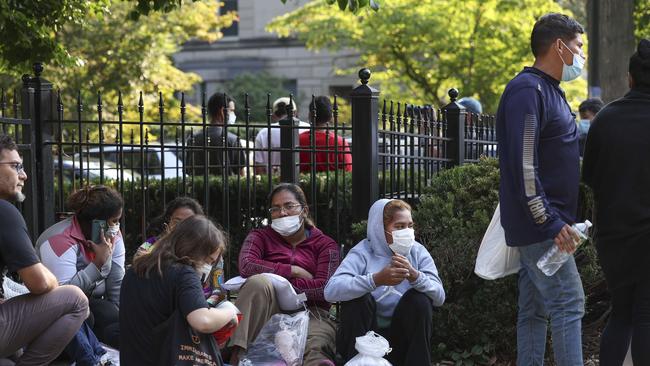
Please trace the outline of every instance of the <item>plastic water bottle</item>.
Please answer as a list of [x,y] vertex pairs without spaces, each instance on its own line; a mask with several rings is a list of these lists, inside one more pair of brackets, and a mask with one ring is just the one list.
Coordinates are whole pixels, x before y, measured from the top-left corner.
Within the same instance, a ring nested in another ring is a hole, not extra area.
[[[537,266],[545,275],[550,276],[554,275],[559,269],[572,255],[572,253],[568,253],[564,251],[561,251],[557,245],[553,245],[537,262]],[[580,240],[576,245],[576,247],[584,243],[588,239],[587,235],[588,229],[593,225],[588,219],[583,223],[576,223],[570,227],[580,236]]]

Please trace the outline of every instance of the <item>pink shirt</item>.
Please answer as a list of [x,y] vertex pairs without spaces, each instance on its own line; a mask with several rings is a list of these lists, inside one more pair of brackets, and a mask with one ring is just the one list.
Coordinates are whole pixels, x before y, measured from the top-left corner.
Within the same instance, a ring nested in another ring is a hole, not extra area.
[[[310,233],[307,239],[294,248],[280,235],[270,227],[252,230],[244,241],[239,256],[239,269],[241,277],[248,277],[262,273],[273,273],[288,279],[299,294],[304,291],[308,300],[307,304],[325,308],[329,308],[330,304],[324,299],[324,289],[327,282],[337,269],[340,263],[339,248],[336,242],[316,228],[309,229]],[[291,265],[297,265],[308,271],[312,276],[311,280],[291,277]]]

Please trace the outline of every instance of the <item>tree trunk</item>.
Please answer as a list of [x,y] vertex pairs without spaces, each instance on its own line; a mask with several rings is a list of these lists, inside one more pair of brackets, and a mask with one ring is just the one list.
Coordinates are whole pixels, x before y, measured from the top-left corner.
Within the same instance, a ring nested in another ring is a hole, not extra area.
[[[633,13],[634,9],[634,0],[590,0],[591,6],[598,6],[598,19],[590,19],[591,28],[598,27],[597,37],[589,39],[591,43],[597,43],[598,52],[594,61],[598,63],[597,69],[601,90],[601,98],[607,103],[624,95],[629,90],[627,75],[629,59],[635,50],[634,27]],[[593,15],[592,10],[588,14]]]

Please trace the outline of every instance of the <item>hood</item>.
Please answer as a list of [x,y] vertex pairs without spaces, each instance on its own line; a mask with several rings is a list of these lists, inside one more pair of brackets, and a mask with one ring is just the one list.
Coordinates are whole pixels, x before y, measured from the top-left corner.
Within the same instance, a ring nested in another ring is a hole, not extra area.
[[367,238],[371,250],[377,255],[379,255],[391,257],[393,253],[388,246],[385,235],[385,230],[383,222],[383,215],[384,207],[393,199],[379,199],[371,207],[369,211],[367,229]]

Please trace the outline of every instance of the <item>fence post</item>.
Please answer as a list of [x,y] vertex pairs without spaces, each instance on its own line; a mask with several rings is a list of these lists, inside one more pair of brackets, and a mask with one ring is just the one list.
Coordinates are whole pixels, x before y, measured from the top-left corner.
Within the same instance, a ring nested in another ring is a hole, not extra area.
[[29,135],[25,136],[31,144],[30,156],[24,158],[30,160],[31,171],[28,170],[32,197],[28,197],[30,203],[25,206],[25,216],[35,218],[30,230],[34,240],[47,228],[55,223],[55,206],[53,162],[52,146],[48,143],[52,142],[52,123],[46,123],[52,120],[53,112],[53,87],[52,83],[40,77],[43,70],[42,63],[35,63],[33,67],[34,77],[23,75],[22,102],[22,118],[31,120],[30,128],[24,133]]
[[352,114],[351,122],[352,126],[352,156],[353,160],[352,183],[352,212],[353,218],[356,222],[367,219],[369,208],[379,197],[378,160],[378,103],[379,91],[367,85],[371,75],[370,69],[365,68],[360,70],[358,74],[361,82],[350,94]]
[[299,154],[296,150],[299,144],[298,131],[297,127],[299,126],[298,120],[294,118],[293,103],[293,96],[290,96],[290,102],[286,105],[287,117],[283,120],[279,121],[280,129],[281,164],[280,166],[281,182],[292,183],[299,183],[299,168],[298,164],[299,160]]
[[462,165],[465,159],[465,134],[466,112],[465,107],[456,102],[459,92],[457,89],[453,88],[448,90],[448,94],[451,102],[443,107],[443,114],[446,119],[448,132],[448,136],[452,140],[448,142],[447,155],[451,160],[450,167]]

